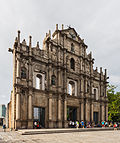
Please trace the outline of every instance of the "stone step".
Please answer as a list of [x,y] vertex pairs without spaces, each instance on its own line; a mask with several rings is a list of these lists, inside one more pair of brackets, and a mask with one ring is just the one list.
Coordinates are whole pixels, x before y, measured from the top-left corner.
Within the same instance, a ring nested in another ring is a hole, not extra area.
[[[114,128],[112,127],[109,127],[105,128],[77,128],[79,129],[74,128],[70,128],[62,129],[64,128],[60,129],[21,129],[17,131],[19,133],[23,135],[27,135],[42,134],[48,134],[59,133],[63,133],[78,132],[82,132],[97,131],[105,131],[114,130]],[[117,129],[120,130],[120,128]]]

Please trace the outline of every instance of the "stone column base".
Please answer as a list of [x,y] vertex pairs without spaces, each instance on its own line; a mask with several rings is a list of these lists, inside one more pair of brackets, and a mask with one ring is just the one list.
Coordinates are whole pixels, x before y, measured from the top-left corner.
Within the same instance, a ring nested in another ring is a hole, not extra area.
[[57,126],[58,128],[62,128],[62,121],[57,121]]
[[48,124],[48,128],[53,128],[53,121],[49,120]]
[[29,129],[33,129],[33,121],[32,120],[28,120],[28,124],[27,128]]
[[68,122],[66,121],[64,121],[64,128],[67,128],[68,126]]
[[15,123],[15,129],[20,129],[21,127],[21,121],[20,120],[16,120]]

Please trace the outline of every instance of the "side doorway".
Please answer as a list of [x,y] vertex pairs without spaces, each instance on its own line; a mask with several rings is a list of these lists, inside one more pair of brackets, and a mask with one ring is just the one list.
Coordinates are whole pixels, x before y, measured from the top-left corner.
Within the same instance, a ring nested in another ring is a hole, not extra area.
[[78,120],[77,119],[77,108],[75,107],[68,106],[67,109],[67,120],[74,121]]
[[45,128],[45,108],[41,107],[34,107],[34,113],[33,126],[35,128]]
[[93,119],[96,125],[97,123],[98,125],[98,112],[94,112],[93,115]]

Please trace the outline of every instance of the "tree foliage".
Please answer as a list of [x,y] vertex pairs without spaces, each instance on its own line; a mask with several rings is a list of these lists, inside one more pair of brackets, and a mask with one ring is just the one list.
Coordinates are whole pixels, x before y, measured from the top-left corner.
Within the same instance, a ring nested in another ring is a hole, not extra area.
[[108,120],[111,121],[120,122],[120,92],[115,92],[116,87],[113,85],[109,85],[108,88],[107,92],[108,100]]

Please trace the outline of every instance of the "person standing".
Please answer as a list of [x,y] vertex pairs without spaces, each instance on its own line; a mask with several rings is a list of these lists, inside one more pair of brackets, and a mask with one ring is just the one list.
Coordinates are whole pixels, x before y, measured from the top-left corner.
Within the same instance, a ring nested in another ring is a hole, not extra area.
[[3,124],[3,132],[6,132],[6,126],[7,125]]
[[102,127],[104,127],[105,122],[103,120],[102,123]]
[[84,128],[84,121],[82,119],[81,124],[82,128]]
[[106,128],[108,126],[108,122],[106,120],[105,125]]

